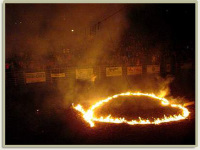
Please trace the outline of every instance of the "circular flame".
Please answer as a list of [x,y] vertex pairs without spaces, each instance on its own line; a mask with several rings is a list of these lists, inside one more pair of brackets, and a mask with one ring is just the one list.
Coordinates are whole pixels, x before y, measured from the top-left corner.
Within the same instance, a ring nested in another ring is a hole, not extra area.
[[[141,124],[158,124],[168,122],[181,120],[186,119],[189,115],[190,111],[189,113],[188,109],[183,106],[179,104],[170,104],[170,103],[166,98],[160,97],[157,96],[153,94],[143,93],[138,92],[136,93],[127,92],[125,93],[117,94],[102,100],[101,100],[93,105],[86,111],[83,108],[79,103],[76,107],[73,103],[73,108],[82,113],[84,120],[89,123],[91,127],[94,127],[94,122],[116,123],[125,123],[130,125]],[[156,99],[161,101],[161,105],[165,106],[169,105],[169,106],[177,108],[183,111],[181,112],[183,113],[176,115],[165,116],[162,118],[154,118],[154,121],[151,121],[147,119],[142,119],[139,117],[138,116],[139,121],[137,120],[133,120],[129,121],[124,118],[114,118],[110,115],[106,117],[102,117],[98,118],[94,116],[95,109],[103,105],[103,103],[109,102],[109,101],[118,97],[120,96],[146,96],[151,98]]]

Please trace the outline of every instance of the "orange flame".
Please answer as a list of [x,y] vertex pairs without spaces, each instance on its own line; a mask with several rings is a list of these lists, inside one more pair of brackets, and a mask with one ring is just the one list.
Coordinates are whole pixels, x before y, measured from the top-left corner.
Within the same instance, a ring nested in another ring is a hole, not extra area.
[[[101,100],[93,105],[86,111],[83,108],[79,103],[76,107],[72,103],[73,107],[73,108],[82,113],[84,120],[89,123],[91,127],[94,127],[94,122],[116,123],[125,123],[130,125],[141,124],[157,124],[164,123],[168,122],[181,120],[186,119],[189,115],[190,111],[189,113],[188,109],[183,106],[179,104],[170,104],[170,102],[166,99],[162,97],[159,97],[153,94],[143,93],[138,92],[136,93],[127,92],[125,93],[117,94],[102,100]],[[161,101],[161,105],[165,106],[169,105],[169,106],[177,108],[181,110],[182,110],[182,114],[174,115],[172,117],[172,115],[168,117],[164,115],[164,118],[154,118],[154,121],[151,121],[147,119],[141,119],[139,116],[139,121],[137,120],[133,120],[129,121],[124,118],[114,118],[110,115],[106,117],[102,117],[98,118],[94,116],[95,109],[103,105],[103,103],[109,102],[109,101],[118,97],[120,96],[146,96],[151,98],[156,99]]]

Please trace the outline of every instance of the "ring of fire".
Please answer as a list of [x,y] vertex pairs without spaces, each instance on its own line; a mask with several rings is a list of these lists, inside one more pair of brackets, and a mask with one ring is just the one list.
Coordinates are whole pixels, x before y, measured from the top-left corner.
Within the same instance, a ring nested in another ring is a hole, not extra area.
[[[79,103],[76,107],[73,103],[73,108],[82,113],[84,120],[89,123],[91,127],[94,127],[94,122],[116,123],[125,123],[130,125],[141,124],[157,124],[164,123],[168,122],[181,120],[186,119],[189,115],[190,111],[189,113],[188,109],[183,106],[179,104],[170,104],[170,102],[165,98],[159,97],[153,94],[143,93],[138,92],[136,93],[127,92],[125,93],[117,94],[102,100],[101,100],[93,105],[86,111],[83,108]],[[139,120],[140,121],[134,120],[129,121],[124,118],[114,118],[110,115],[106,117],[102,117],[98,118],[94,116],[95,109],[98,107],[102,106],[103,104],[108,102],[119,97],[120,96],[146,96],[161,101],[161,105],[166,106],[168,106],[180,109],[181,111],[182,109],[182,113],[177,115],[164,116],[163,118],[154,118],[154,121],[151,121],[147,119],[142,119],[139,117],[138,116]]]

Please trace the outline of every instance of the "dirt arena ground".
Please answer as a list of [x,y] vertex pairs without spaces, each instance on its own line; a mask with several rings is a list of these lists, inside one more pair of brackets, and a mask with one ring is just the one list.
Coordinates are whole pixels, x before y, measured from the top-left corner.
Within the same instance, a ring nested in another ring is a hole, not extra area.
[[[152,91],[152,85],[144,82],[151,77],[147,76],[131,76],[129,77],[122,77],[106,78],[99,80],[92,84],[80,81],[70,82],[72,81],[56,81],[50,84],[42,83],[32,84],[20,86],[6,86],[6,144],[13,145],[88,145],[86,144],[95,145],[119,145],[191,145],[195,144],[195,106],[188,106],[188,108],[191,113],[188,119],[180,121],[161,124],[159,125],[136,125],[132,126],[124,124],[117,124],[95,123],[95,127],[91,128],[88,123],[85,122],[79,113],[72,108],[72,103],[80,103],[86,107],[90,105],[96,97],[102,98],[114,94],[134,89],[147,91],[151,88]],[[184,72],[175,76],[173,81],[170,85],[170,96],[184,98],[184,102],[195,101],[195,80],[193,72]]]

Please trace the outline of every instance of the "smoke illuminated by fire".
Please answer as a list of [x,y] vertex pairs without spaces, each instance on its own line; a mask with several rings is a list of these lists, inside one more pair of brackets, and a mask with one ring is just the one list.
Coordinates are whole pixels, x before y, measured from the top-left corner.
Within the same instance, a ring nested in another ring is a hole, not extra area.
[[[189,113],[188,109],[183,106],[179,104],[170,104],[170,103],[166,98],[160,97],[157,96],[153,94],[143,93],[138,92],[136,93],[126,92],[128,93],[123,93],[114,95],[105,99],[101,100],[93,105],[86,111],[83,108],[79,103],[76,107],[73,103],[73,108],[82,113],[84,120],[89,123],[91,127],[93,127],[95,126],[94,122],[116,123],[125,123],[130,125],[141,124],[158,124],[168,122],[181,120],[186,119],[189,115],[190,111]],[[127,120],[124,118],[114,118],[110,115],[109,115],[106,117],[101,116],[100,118],[95,117],[94,112],[95,114],[95,109],[110,101],[119,97],[122,96],[120,97],[127,96],[144,96],[149,97],[153,99],[156,99],[160,101],[162,106],[168,106],[182,110],[182,113],[177,115],[173,115],[167,116],[165,114],[163,118],[154,118],[154,121],[151,121],[147,119],[143,119],[140,117],[138,117],[138,120]]]

